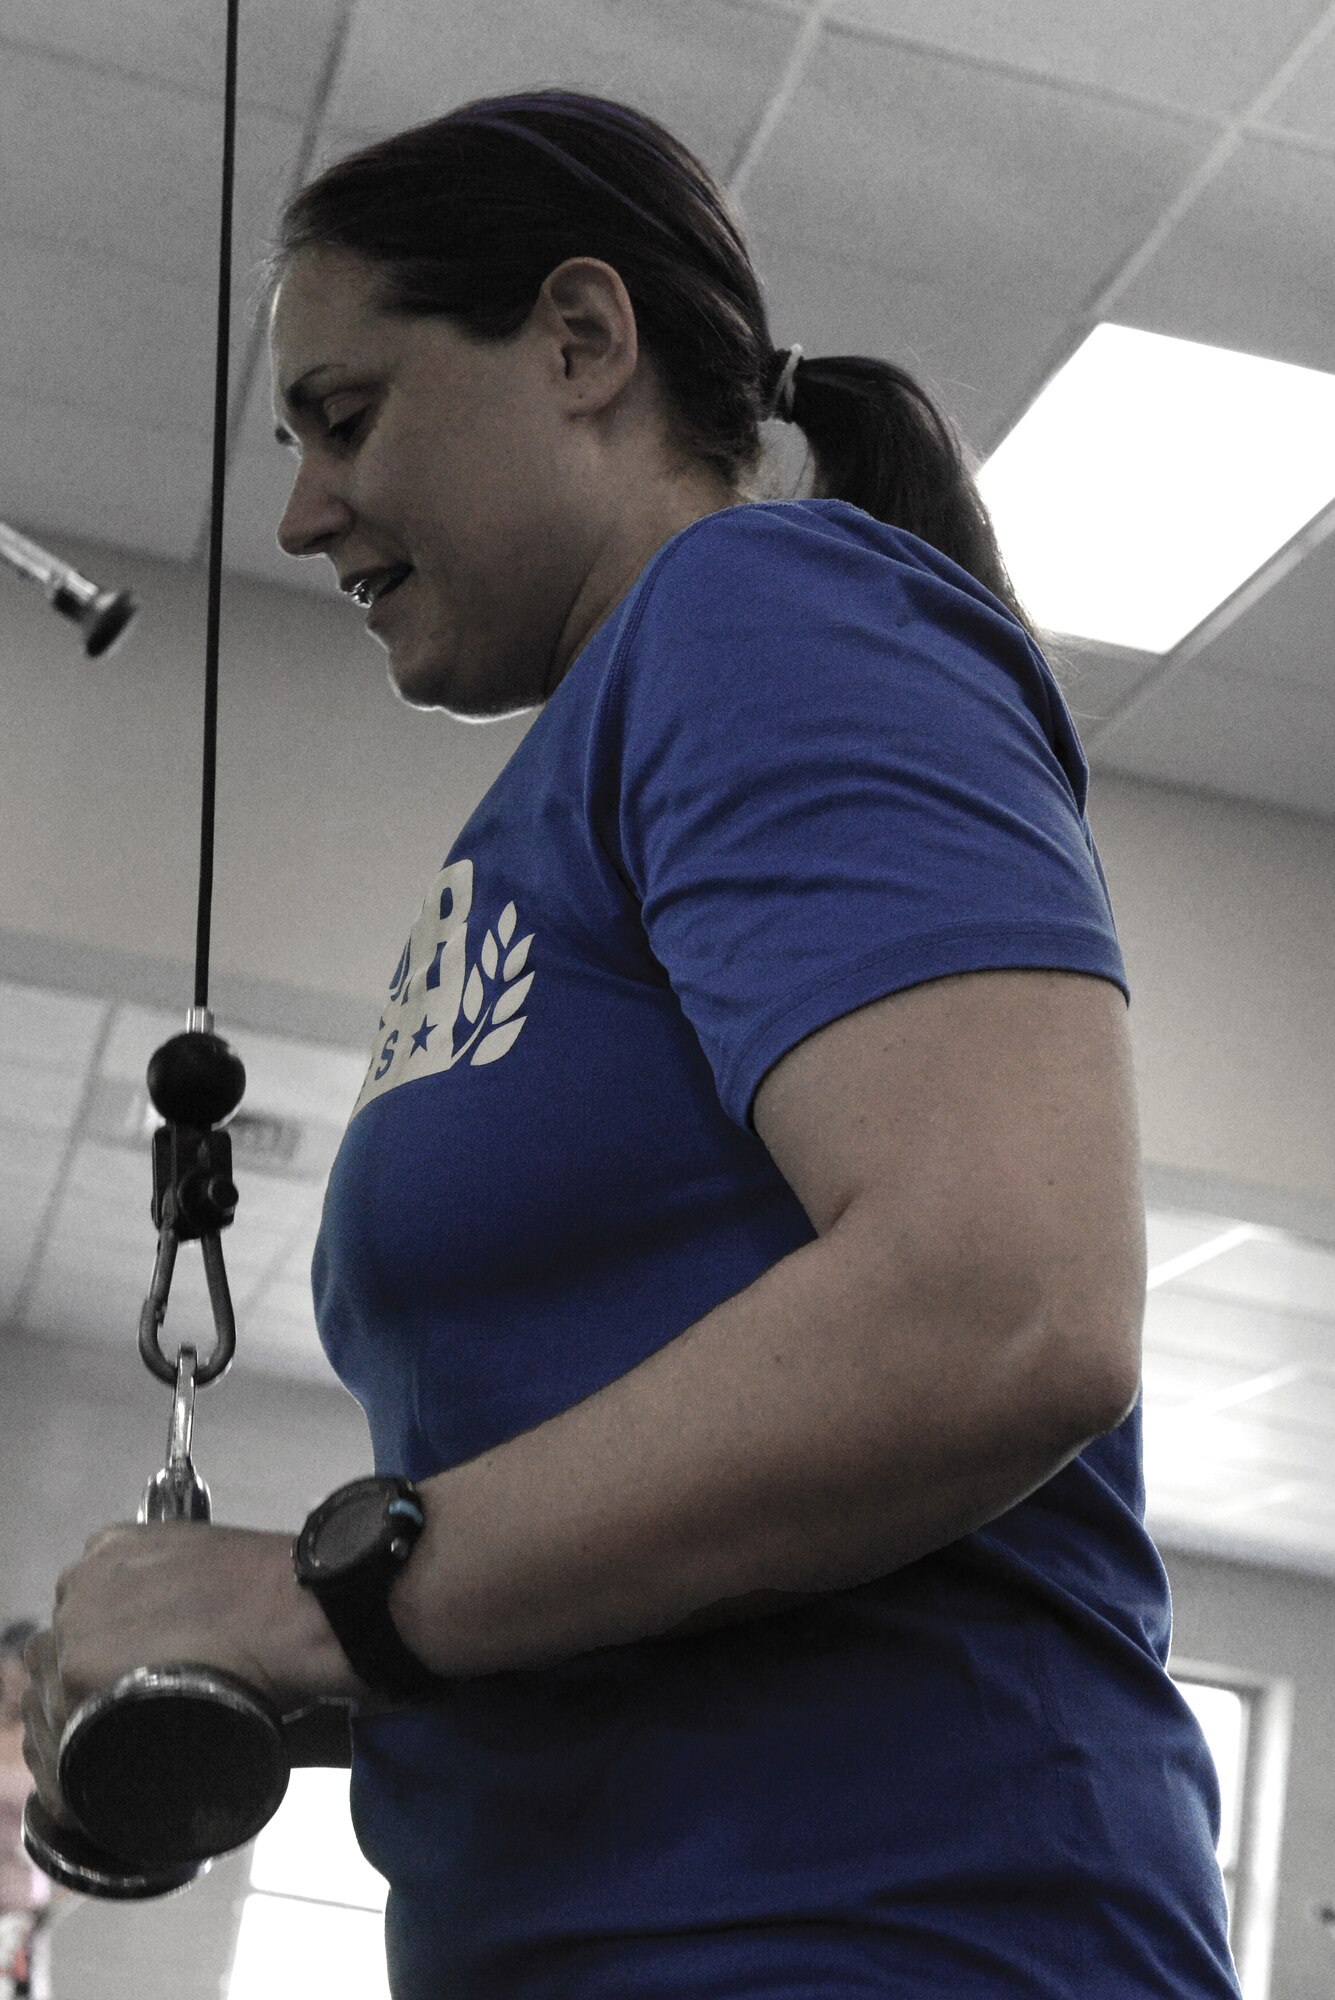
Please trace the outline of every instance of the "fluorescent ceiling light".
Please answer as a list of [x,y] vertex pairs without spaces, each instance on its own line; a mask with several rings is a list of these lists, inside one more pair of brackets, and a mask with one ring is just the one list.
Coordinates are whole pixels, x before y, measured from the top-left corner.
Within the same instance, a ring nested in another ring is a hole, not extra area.
[[1015,589],[1037,624],[1049,630],[1159,654],[1171,649],[1335,497],[1335,375],[1104,322],[1055,375],[982,469],[979,479]]

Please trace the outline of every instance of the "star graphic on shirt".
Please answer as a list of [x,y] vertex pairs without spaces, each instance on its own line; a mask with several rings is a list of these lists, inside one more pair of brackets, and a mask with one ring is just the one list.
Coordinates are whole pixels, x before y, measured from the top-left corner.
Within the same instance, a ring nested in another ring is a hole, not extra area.
[[438,1024],[434,1023],[429,1024],[425,1015],[418,1029],[413,1035],[410,1053],[418,1049],[427,1052],[427,1041],[430,1034]]

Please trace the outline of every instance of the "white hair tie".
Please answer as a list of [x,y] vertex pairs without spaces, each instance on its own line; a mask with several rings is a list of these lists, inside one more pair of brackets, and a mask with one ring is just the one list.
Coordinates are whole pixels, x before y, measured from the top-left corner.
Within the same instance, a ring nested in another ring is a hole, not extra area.
[[776,384],[770,407],[769,415],[785,422],[792,422],[794,381],[797,366],[804,357],[804,351],[800,344],[793,344],[787,351],[787,359]]

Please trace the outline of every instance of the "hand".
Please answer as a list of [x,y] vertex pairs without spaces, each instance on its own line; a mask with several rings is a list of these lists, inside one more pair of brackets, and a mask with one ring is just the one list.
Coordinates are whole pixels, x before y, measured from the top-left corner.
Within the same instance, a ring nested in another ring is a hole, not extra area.
[[57,1824],[64,1826],[76,1825],[58,1789],[56,1774],[59,1745],[66,1717],[57,1668],[54,1635],[49,1629],[34,1634],[25,1647],[24,1661],[30,1677],[19,1706],[24,1728],[22,1752],[42,1804]]
[[289,1535],[181,1523],[109,1526],[89,1538],[83,1557],[59,1576],[51,1628],[33,1636],[24,1655],[31,1681],[23,1697],[24,1755],[43,1803],[59,1824],[73,1823],[55,1782],[61,1736],[70,1715],[85,1698],[135,1667],[183,1662],[220,1668],[244,1680],[280,1712],[311,1696],[309,1669],[320,1664],[318,1643],[329,1636],[317,1607],[307,1601],[292,1575]]

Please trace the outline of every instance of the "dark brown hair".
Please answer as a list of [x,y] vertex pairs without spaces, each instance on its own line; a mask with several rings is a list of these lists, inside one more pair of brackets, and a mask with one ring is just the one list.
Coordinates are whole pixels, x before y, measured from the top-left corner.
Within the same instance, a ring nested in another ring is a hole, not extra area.
[[[339,159],[297,193],[284,210],[267,273],[272,284],[292,255],[309,246],[351,251],[381,267],[383,309],[407,315],[443,315],[478,339],[506,339],[525,324],[545,277],[569,257],[593,256],[618,270],[633,306],[640,338],[664,386],[674,446],[685,458],[713,466],[737,489],[754,478],[762,456],[762,430],[785,357],[773,349],[760,285],[728,195],[704,167],[662,124],[623,103],[551,88],[475,101]],[[792,416],[811,446],[816,494],[844,500],[932,545],[977,578],[1033,633],[1012,587],[960,436],[924,388],[897,365],[861,356],[803,358],[793,380]]]

